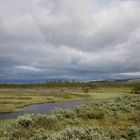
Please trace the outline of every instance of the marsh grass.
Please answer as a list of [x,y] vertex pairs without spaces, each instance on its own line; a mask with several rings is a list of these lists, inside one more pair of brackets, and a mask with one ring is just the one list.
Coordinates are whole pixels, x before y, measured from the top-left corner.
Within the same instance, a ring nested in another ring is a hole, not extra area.
[[46,92],[41,90],[35,90],[35,93],[33,90],[30,94],[29,89],[27,91],[25,90],[21,90],[21,93],[19,89],[14,89],[14,91],[13,92],[10,88],[9,90],[7,89],[3,92],[4,89],[2,89],[2,92],[0,89],[0,113],[11,112],[15,112],[20,111],[24,108],[23,107],[34,104],[46,103],[57,102],[77,101],[88,100],[95,100],[115,98],[119,96],[121,96],[125,94],[125,93],[118,92],[108,93],[106,91],[104,92],[95,92],[89,91],[91,92],[87,93],[86,94],[81,91],[80,93],[80,91],[72,93],[68,93],[70,92],[69,90],[62,93],[55,91],[55,93],[49,93],[47,92],[48,90]]

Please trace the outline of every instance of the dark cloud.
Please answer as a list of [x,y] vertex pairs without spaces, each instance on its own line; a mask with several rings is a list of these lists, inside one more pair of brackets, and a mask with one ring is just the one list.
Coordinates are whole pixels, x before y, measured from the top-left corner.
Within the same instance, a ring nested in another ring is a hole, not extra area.
[[119,0],[78,0],[74,1],[70,0],[30,0],[26,2],[23,0],[17,1],[19,0],[0,0],[0,80],[2,81],[16,79],[48,79],[52,78],[65,79],[103,79],[136,77],[140,76],[140,58],[139,60],[140,52],[140,15],[139,17],[140,9],[140,4],[139,0],[127,0],[123,1]]

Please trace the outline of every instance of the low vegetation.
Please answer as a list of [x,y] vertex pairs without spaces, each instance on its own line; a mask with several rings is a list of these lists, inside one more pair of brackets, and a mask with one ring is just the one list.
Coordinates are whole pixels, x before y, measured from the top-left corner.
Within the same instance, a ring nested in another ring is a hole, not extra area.
[[81,82],[49,82],[41,84],[0,84],[0,113],[21,111],[24,107],[32,104],[52,102],[65,102],[70,101],[93,100],[100,100],[99,102],[92,104],[86,104],[67,109],[58,108],[53,111],[52,115],[41,115],[27,114],[20,116],[14,120],[10,120],[0,121],[0,140],[140,140],[140,98],[139,94],[140,88],[140,82],[131,80],[123,80],[121,81],[110,81],[79,83]]
[[21,93],[12,93],[4,92],[6,93],[0,92],[0,113],[13,112],[22,111],[22,109],[26,106],[34,104],[43,103],[63,102],[77,101],[88,100],[96,100],[109,99],[124,95],[124,93],[104,93],[98,94],[100,93],[95,93],[89,92],[91,93],[85,93],[87,94],[80,92],[82,93],[68,93],[70,94],[64,93],[42,93],[39,91],[37,91],[41,93],[27,93],[29,92]]
[[127,94],[131,91],[130,87],[123,84],[119,85],[118,83],[116,87],[111,83],[106,84],[105,82],[100,83],[102,85],[100,86],[99,87],[99,83],[86,83],[72,82],[73,83],[67,82],[48,82],[50,83],[38,84],[0,84],[0,113],[13,112],[22,111],[23,107],[34,104],[42,103],[59,102],[76,101],[87,100],[108,99],[113,98]]
[[21,139],[26,140],[113,140],[121,140],[119,139],[128,140],[140,140],[140,123],[139,119],[140,109],[140,95],[128,95],[127,96],[119,97],[112,101],[108,101],[94,104],[87,104],[63,110],[64,109],[56,109],[53,114],[49,116],[45,115],[40,115],[26,114],[25,116],[21,116],[7,124],[0,127],[0,138],[3,140],[17,140]]
[[132,91],[132,93],[136,94],[140,94],[140,84],[135,84],[137,85],[133,86]]

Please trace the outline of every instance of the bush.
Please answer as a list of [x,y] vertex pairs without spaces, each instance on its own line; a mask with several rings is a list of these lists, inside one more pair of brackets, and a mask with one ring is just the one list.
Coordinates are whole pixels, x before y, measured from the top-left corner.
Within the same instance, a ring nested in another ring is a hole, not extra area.
[[84,119],[99,119],[104,117],[104,115],[117,115],[123,112],[129,112],[133,110],[135,108],[140,108],[140,98],[137,96],[123,96],[125,97],[120,97],[111,102],[101,103],[93,104],[89,104],[83,105],[69,109],[61,110],[63,109],[58,109],[54,111],[54,115],[60,120],[69,119],[73,119],[79,117],[80,117]]
[[55,110],[53,111],[55,112],[53,112],[55,116],[59,119],[66,119],[64,118],[69,119],[73,119],[77,117],[77,114],[74,110],[70,109],[64,109],[66,110],[59,108]]
[[115,115],[125,112],[129,112],[133,110],[135,108],[139,108],[140,106],[140,98],[137,96],[132,96],[134,97],[130,96],[122,96],[124,97],[119,97],[112,102],[107,103],[101,106],[103,106],[103,107],[107,113],[107,114],[111,115]]
[[134,117],[133,116],[133,120],[136,122],[140,123],[140,115],[138,115]]
[[107,139],[105,140],[110,140],[110,139],[105,133],[104,129],[98,128],[92,128],[89,127],[85,128],[67,128],[61,132],[51,135],[47,140],[102,140],[100,139],[104,140]]
[[64,124],[71,125],[80,124],[81,123],[81,119],[79,118],[75,118],[73,119],[64,119],[62,123],[62,124],[66,125]]
[[127,137],[126,135],[127,140],[140,140],[140,128],[135,127],[137,126],[134,126],[130,127],[127,131]]
[[34,123],[32,115],[26,114],[23,116],[19,116],[17,120],[18,125],[23,127],[27,127],[26,128],[34,125]]
[[46,140],[48,136],[47,137],[46,133],[44,129],[40,129],[36,131],[35,134],[31,139],[34,140]]
[[135,94],[140,94],[140,85],[138,84],[134,86],[131,92]]
[[105,113],[104,111],[100,109],[95,109],[97,110],[88,110],[84,112],[81,116],[83,119],[100,119],[104,117]]
[[56,116],[54,115],[46,116],[48,115],[38,115],[35,117],[34,118],[35,127],[39,128],[42,127],[48,129],[55,128],[56,126],[56,124],[58,120]]
[[31,127],[26,128],[22,126],[21,128],[21,125],[17,124],[18,123],[14,121],[14,122],[11,123],[2,127],[3,131],[0,130],[0,139],[3,140],[4,137],[6,140],[15,140],[24,139],[28,139],[35,133],[35,129]]

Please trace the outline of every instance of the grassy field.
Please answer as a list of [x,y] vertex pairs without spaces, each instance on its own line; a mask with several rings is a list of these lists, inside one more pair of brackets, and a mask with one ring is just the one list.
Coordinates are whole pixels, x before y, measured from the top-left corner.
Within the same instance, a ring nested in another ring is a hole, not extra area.
[[[4,90],[0,90],[0,113],[11,112],[21,111],[23,107],[33,104],[52,102],[64,102],[71,101],[88,100],[107,99],[113,98],[119,96],[126,94],[128,92],[123,92],[119,90],[114,89],[110,90],[111,92],[108,91],[108,89],[103,91],[103,89],[102,88],[100,92],[99,90],[93,91],[89,91],[88,93],[84,93],[81,91],[68,93],[70,92],[69,90],[61,92],[56,90],[55,93],[49,93],[48,94],[48,89],[45,93],[45,90],[41,91],[41,90],[26,90],[14,89],[15,90],[6,89]],[[51,92],[51,90],[49,91]]]
[[35,84],[0,84],[0,113],[13,112],[22,111],[23,107],[34,104],[46,103],[55,102],[63,102],[72,101],[87,100],[108,99],[113,98],[124,95],[125,94],[129,94],[131,91],[132,85],[132,81],[131,83],[130,81],[131,85],[125,82],[106,82],[84,83],[80,83],[58,82],[54,83],[50,82],[51,83]]

